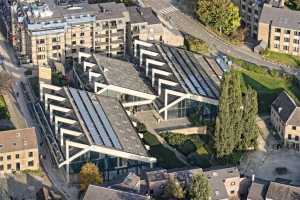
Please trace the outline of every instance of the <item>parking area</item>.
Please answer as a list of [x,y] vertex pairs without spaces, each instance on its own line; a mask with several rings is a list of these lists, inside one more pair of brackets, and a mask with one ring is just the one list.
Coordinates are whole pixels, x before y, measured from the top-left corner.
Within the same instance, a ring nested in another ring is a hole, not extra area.
[[248,176],[252,176],[253,174],[258,178],[270,181],[275,181],[283,182],[291,184],[300,185],[300,175],[299,171],[300,167],[300,152],[293,150],[285,148],[277,149],[275,143],[276,145],[276,139],[269,133],[268,120],[259,120],[258,123],[260,129],[262,133],[259,135],[258,144],[257,150],[253,152],[248,153],[242,160],[240,166],[241,173]]

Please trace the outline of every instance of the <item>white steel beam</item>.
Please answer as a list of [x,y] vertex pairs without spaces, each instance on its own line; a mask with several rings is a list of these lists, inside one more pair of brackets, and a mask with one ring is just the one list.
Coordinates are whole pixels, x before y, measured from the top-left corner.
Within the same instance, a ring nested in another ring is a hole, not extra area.
[[83,61],[83,71],[86,72],[88,67],[90,68],[94,68],[92,67],[96,66],[96,64],[85,61]]
[[60,145],[63,146],[63,136],[65,135],[69,135],[77,137],[81,136],[83,133],[81,132],[76,131],[64,128],[60,128]]
[[154,163],[158,160],[157,159],[153,157],[149,157],[133,154],[126,152],[114,149],[108,148],[103,146],[93,145],[90,146],[88,145],[75,142],[74,142],[67,140],[66,143],[66,147],[68,150],[69,146],[70,146],[78,148],[85,150],[84,152],[82,151],[74,155],[68,159],[67,159],[63,162],[59,164],[59,167],[61,167],[69,163],[73,160],[77,158],[85,153],[89,151],[97,152],[102,154],[109,155],[114,157],[118,157],[127,159],[131,160],[135,160],[148,163]]
[[139,40],[134,40],[134,57],[137,57],[137,47],[140,46],[150,47],[154,45],[151,43],[146,42]]
[[149,68],[149,64],[150,64],[158,66],[163,66],[165,63],[152,59],[148,58],[146,58],[146,75],[148,78]]
[[48,84],[41,82],[40,85],[40,101],[43,101],[43,97],[44,93],[43,90],[44,88],[56,91],[58,91],[62,89],[62,87],[59,87],[54,85]]
[[91,54],[83,52],[79,52],[78,55],[78,62],[81,63],[82,63],[82,57],[89,58],[92,56]]
[[59,129],[58,124],[59,123],[63,123],[71,125],[73,125],[77,123],[77,121],[72,119],[67,118],[56,115],[54,118],[55,124],[55,135],[59,134],[58,133],[58,127]]
[[136,106],[145,105],[150,104],[154,101],[152,100],[141,100],[143,101],[139,101],[124,103],[122,104],[124,108]]
[[155,79],[155,74],[159,74],[165,76],[169,76],[172,74],[169,72],[153,68],[152,69],[152,78],[151,76],[152,80],[152,87],[154,87]]
[[139,62],[140,66],[141,66],[143,62],[143,57],[144,53],[145,55],[149,55],[155,57],[159,54],[156,52],[151,51],[143,49],[140,49],[140,64]]
[[97,78],[101,76],[101,74],[99,73],[94,72],[90,71],[88,71],[89,81],[90,83],[92,81],[92,77],[93,77]]
[[162,85],[163,84],[171,86],[175,86],[179,84],[178,83],[171,81],[163,79],[158,79],[158,96],[160,96],[161,95]]
[[50,123],[53,123],[53,111],[59,111],[64,113],[68,113],[71,112],[71,109],[64,107],[59,106],[51,104],[50,104],[49,108],[50,114]]
[[66,98],[59,96],[51,94],[46,93],[45,96],[44,107],[45,105],[45,110],[48,111],[48,99],[49,99],[57,101],[62,102],[66,100]]

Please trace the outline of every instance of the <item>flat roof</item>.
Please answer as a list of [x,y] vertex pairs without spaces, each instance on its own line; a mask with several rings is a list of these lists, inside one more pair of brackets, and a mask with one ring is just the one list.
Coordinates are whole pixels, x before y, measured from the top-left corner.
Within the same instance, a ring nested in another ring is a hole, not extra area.
[[26,128],[24,129],[18,129],[5,131],[1,131],[0,134],[0,153],[4,153],[18,151],[32,149],[38,149],[38,145],[37,141],[35,128]]
[[132,63],[118,59],[106,57],[106,56],[98,54],[93,54],[93,56],[100,70],[103,74],[108,84],[133,90],[153,95],[153,93],[149,87],[143,80],[140,76],[139,72],[137,71]]
[[281,184],[282,183],[271,182],[268,188],[266,196],[266,199],[281,200],[299,200],[300,198],[300,187],[293,186],[289,185]]
[[84,196],[83,200],[97,200],[95,199],[110,200],[146,200],[147,198],[148,197],[137,194],[109,188],[101,187],[102,186],[89,185],[89,186]]
[[300,12],[298,11],[291,10],[286,8],[277,8],[267,4],[264,4],[261,14],[259,22],[262,23],[267,23],[267,24],[271,23],[273,25],[271,26],[281,27],[289,29],[298,30],[300,29]]
[[94,144],[116,149],[130,153],[134,154],[139,155],[147,156],[147,153],[141,141],[126,112],[123,108],[121,104],[117,99],[110,97],[99,95],[82,90],[72,88],[68,88],[64,88],[69,92],[72,99],[75,105],[74,109],[78,110],[79,116],[76,117],[81,120],[88,131],[89,136],[92,138]]

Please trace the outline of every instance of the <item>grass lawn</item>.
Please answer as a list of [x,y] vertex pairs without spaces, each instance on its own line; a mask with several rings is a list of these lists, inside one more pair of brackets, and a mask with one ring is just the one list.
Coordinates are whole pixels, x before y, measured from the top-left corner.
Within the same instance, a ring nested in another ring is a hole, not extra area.
[[5,101],[2,95],[0,95],[0,119],[9,119],[9,113],[7,109]]
[[149,150],[150,155],[157,158],[157,164],[158,166],[166,169],[179,168],[185,167],[185,164],[183,163],[179,160],[177,158],[173,152],[167,149],[161,144],[159,142],[156,138],[155,136],[148,132],[145,132],[144,135],[144,142],[148,145],[150,146],[150,152]]
[[258,95],[259,113],[262,114],[268,113],[269,115],[270,109],[271,104],[281,91],[285,90],[293,97],[296,102],[300,103],[300,88],[296,85],[295,81],[290,77],[286,77],[266,72],[267,73],[262,73],[257,71],[253,71],[242,68],[238,68],[239,73],[240,71],[243,87],[247,86],[246,85],[250,86],[257,91]]
[[300,66],[300,57],[287,54],[275,52],[274,51],[266,50],[266,51],[263,55],[263,57],[269,60],[277,62],[283,64],[293,67],[299,68]]
[[163,136],[168,143],[179,151],[183,154],[188,158],[188,162],[192,165],[197,166],[204,168],[207,168],[211,166],[210,159],[211,155],[210,151],[206,145],[205,144],[205,139],[202,137],[206,137],[203,135],[187,135],[172,133],[162,133],[161,135]]

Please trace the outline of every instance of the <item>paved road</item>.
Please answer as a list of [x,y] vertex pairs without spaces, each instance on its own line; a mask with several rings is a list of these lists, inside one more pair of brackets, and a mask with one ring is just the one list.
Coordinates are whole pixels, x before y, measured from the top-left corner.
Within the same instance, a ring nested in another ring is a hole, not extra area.
[[171,4],[170,0],[141,0],[145,6],[151,6],[155,12],[159,15],[163,17],[170,22],[171,26],[172,25],[180,31],[186,33],[202,40],[206,41],[210,47],[217,50],[218,52],[236,57],[255,64],[265,66],[271,69],[275,69],[280,70],[289,74],[295,74],[299,72],[283,65],[273,63],[265,60],[260,56],[254,53],[248,49],[231,45],[222,40],[214,34],[207,31],[206,27],[204,26],[192,17],[186,14],[179,10]]

